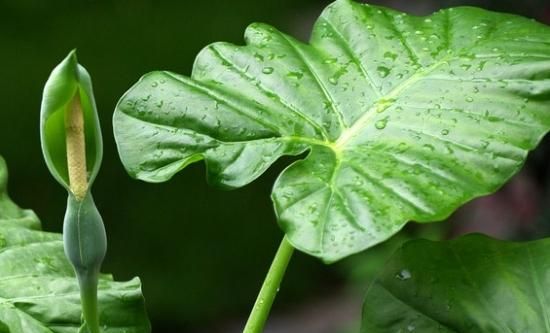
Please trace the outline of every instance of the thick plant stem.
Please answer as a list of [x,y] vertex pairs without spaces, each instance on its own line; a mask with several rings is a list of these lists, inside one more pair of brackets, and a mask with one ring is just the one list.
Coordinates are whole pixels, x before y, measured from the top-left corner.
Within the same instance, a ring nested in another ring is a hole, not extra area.
[[71,191],[80,202],[83,199],[88,189],[85,142],[84,123],[84,117],[81,105],[79,93],[77,91],[65,114],[66,145],[67,153],[67,163],[70,188]]
[[80,288],[82,307],[82,312],[85,318],[85,326],[88,330],[83,332],[95,333],[101,333],[99,322],[98,303],[97,287],[98,283],[98,272],[81,272],[77,275]]
[[245,327],[243,333],[261,333],[263,330],[273,303],[289,262],[294,251],[293,247],[287,240],[285,235],[282,241],[271,265],[250,315]]

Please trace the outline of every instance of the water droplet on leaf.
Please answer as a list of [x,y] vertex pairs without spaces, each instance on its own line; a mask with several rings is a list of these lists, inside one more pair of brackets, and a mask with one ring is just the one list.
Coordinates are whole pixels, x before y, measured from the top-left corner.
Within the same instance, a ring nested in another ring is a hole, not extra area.
[[298,80],[302,78],[304,74],[303,73],[303,72],[296,71],[292,71],[287,74],[288,77],[294,79],[298,79]]
[[388,51],[384,53],[384,57],[392,60],[396,60],[396,59],[398,55],[392,52]]
[[383,118],[385,119],[381,119],[375,122],[375,128],[381,130],[385,128],[387,126],[388,118]]
[[384,78],[388,76],[390,72],[390,69],[384,66],[378,66],[377,69],[378,75],[382,78]]
[[412,275],[408,269],[403,269],[395,275],[395,278],[404,281],[409,279],[413,276]]
[[425,144],[424,143],[423,148],[430,151],[434,151],[435,149],[435,147],[433,145],[429,144]]

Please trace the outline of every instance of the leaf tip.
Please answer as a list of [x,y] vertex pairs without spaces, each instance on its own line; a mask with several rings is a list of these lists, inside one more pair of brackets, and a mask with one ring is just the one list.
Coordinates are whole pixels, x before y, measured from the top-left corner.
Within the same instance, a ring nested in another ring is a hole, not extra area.
[[0,156],[0,194],[6,190],[7,184],[7,179],[8,175],[6,162],[2,156]]

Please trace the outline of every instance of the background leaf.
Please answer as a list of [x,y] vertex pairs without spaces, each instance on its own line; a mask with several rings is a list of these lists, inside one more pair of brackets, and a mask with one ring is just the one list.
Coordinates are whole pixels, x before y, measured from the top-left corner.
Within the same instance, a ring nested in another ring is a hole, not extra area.
[[392,257],[381,275],[373,284],[366,295],[363,312],[363,323],[361,332],[367,333],[398,332],[466,332],[471,333],[484,332],[550,332],[550,293],[546,287],[550,282],[550,239],[519,243],[500,241],[478,234],[471,234],[455,240],[438,242],[423,240],[415,240],[405,243]]
[[428,17],[415,17],[384,8],[339,0],[325,10],[314,27],[310,44],[304,44],[266,25],[253,23],[245,32],[246,47],[217,42],[205,48],[197,57],[191,78],[167,72],[154,72],[145,76],[122,97],[114,116],[114,127],[121,158],[131,175],[152,182],[164,181],[189,164],[204,159],[207,165],[209,182],[231,188],[242,186],[254,180],[282,155],[298,155],[309,150],[308,156],[288,167],[277,180],[272,195],[280,225],[296,248],[330,262],[377,244],[394,234],[409,220],[426,222],[443,219],[467,200],[494,191],[520,168],[527,154],[548,130],[550,97],[550,29],[538,23],[519,17],[471,8],[447,9]]
[[[40,231],[40,222],[31,210],[22,210],[9,199],[6,190],[7,172],[4,161],[0,156],[0,331],[34,333],[77,333],[81,324],[80,294],[73,269],[64,255],[61,235]],[[139,278],[135,278],[127,282],[115,282],[110,275],[103,275],[99,283],[99,295],[102,326],[105,333],[150,333],[150,326],[146,315]]]

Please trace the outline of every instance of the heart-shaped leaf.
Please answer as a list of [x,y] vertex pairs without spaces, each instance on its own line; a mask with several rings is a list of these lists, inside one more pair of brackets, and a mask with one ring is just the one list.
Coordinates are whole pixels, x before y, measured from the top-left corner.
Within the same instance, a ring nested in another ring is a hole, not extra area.
[[[62,235],[41,231],[39,220],[32,211],[21,209],[9,199],[6,190],[7,173],[4,160],[0,156],[0,332],[49,333],[78,333],[82,324],[79,287],[72,267],[64,255]],[[139,278],[135,278],[127,282],[115,282],[110,275],[103,275],[99,282],[99,301],[101,305],[100,318],[104,333],[150,333],[150,327],[145,310]]]
[[423,240],[414,240],[406,243],[394,254],[381,275],[370,288],[365,299],[361,332],[366,333],[414,332],[433,333],[465,332],[472,333],[503,332],[550,332],[550,291],[547,287],[550,282],[550,238],[524,243],[505,242],[476,234],[462,237],[456,240],[439,242]]
[[520,168],[528,151],[534,147],[550,127],[550,28],[525,18],[472,8],[448,9],[427,17],[417,17],[378,7],[340,0],[327,7],[315,25],[310,43],[305,44],[266,25],[253,23],[245,32],[246,47],[217,42],[205,48],[197,57],[191,78],[167,72],[154,72],[146,75],[122,97],[114,116],[114,129],[122,161],[131,175],[152,182],[164,181],[189,164],[204,159],[207,164],[209,182],[230,188],[242,186],[254,180],[282,155],[297,155],[309,150],[307,157],[290,165],[277,180],[272,195],[279,223],[295,247],[330,262],[365,249],[390,237],[409,220],[425,222],[443,219],[467,200],[495,191]]

